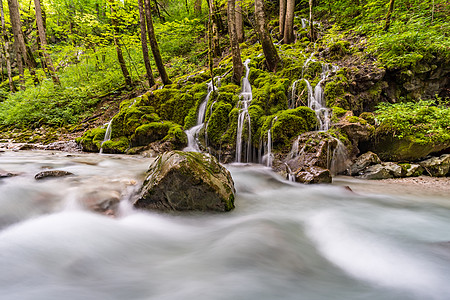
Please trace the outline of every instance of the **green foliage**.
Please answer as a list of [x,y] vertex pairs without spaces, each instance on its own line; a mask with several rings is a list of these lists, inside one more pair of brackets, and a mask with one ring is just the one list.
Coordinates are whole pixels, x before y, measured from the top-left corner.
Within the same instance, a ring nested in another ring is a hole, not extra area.
[[417,143],[427,144],[430,143],[450,143],[450,108],[442,105],[436,105],[436,101],[420,101],[416,103],[412,102],[391,104],[385,103],[379,104],[375,113],[376,121],[379,126],[377,129],[377,134],[392,134],[395,138],[400,139],[408,138],[412,139]]

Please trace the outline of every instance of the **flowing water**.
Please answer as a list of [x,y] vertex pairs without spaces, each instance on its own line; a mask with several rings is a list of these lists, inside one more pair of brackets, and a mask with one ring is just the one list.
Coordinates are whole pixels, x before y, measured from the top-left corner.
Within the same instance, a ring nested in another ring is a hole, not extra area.
[[[33,152],[0,152],[0,170],[19,173],[16,177],[0,179],[0,299],[66,300],[77,299],[206,299],[253,299],[340,300],[358,299],[381,300],[424,299],[445,300],[450,293],[450,210],[448,197],[427,195],[398,196],[360,191],[353,193],[339,186],[320,185],[306,186],[282,180],[264,166],[228,166],[236,184],[236,210],[222,214],[169,214],[135,211],[126,204],[129,195],[123,194],[121,214],[115,219],[86,211],[74,204],[78,196],[93,187],[100,189],[117,189],[124,181],[135,180],[139,182],[150,160],[134,157]],[[72,172],[76,176],[35,182],[33,175],[44,168],[54,168]]]
[[207,107],[208,102],[212,93],[216,89],[212,81],[207,83],[207,94],[205,98],[198,108],[197,121],[196,125],[189,129],[185,131],[188,139],[188,146],[182,150],[187,151],[201,152],[199,145],[198,139],[198,135],[201,129],[203,128],[204,124],[205,115]]
[[235,162],[242,162],[242,157],[243,141],[244,143],[243,137],[244,127],[247,122],[248,126],[247,147],[247,152],[245,158],[245,162],[249,162],[251,154],[251,121],[249,113],[248,108],[252,100],[252,91],[251,86],[249,81],[249,77],[250,69],[248,65],[250,63],[250,59],[247,59],[244,63],[246,70],[245,76],[242,81],[242,90],[240,95],[240,99],[238,105],[240,109],[238,117],[237,129],[236,144],[236,157]]
[[108,123],[103,142],[102,141],[101,147],[99,152],[101,153],[99,154],[103,153],[103,149],[102,147],[105,142],[110,140],[111,138],[112,124],[112,120]]

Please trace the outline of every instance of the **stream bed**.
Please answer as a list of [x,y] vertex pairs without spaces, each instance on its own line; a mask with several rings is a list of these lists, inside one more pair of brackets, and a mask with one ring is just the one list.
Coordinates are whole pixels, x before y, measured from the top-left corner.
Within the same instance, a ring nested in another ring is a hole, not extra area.
[[[224,214],[178,213],[169,214],[134,210],[128,202],[142,181],[151,159],[123,156],[34,151],[0,152],[0,173],[11,172],[18,176],[0,179],[0,299],[66,300],[73,299],[194,299],[198,300],[231,299],[251,300],[278,299],[314,300],[323,299],[393,299],[450,299],[450,195],[388,194],[382,187],[369,189],[360,188],[370,182],[340,180],[341,185],[358,185],[356,193],[337,185],[319,185],[307,186],[285,181],[265,167],[253,165],[229,165],[236,187],[236,210]],[[77,200],[94,191],[118,193],[121,199],[118,215],[114,218],[87,211]],[[70,171],[74,176],[37,181],[34,174],[47,169]]]

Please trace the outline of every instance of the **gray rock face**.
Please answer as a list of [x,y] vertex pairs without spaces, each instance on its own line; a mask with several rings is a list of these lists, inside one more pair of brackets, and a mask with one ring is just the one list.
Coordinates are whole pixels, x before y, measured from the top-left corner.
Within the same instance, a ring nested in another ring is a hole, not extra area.
[[352,176],[359,174],[359,172],[363,171],[366,168],[371,165],[378,164],[382,163],[381,162],[380,158],[374,153],[369,151],[369,152],[365,153],[358,157],[354,164],[351,166],[349,171]]
[[331,174],[329,170],[324,168],[313,166],[309,167],[307,167],[303,168],[296,173],[295,178],[297,182],[305,183],[309,184],[326,183],[331,183],[332,179]]
[[65,171],[59,170],[50,170],[48,171],[43,171],[36,174],[35,177],[36,180],[39,180],[47,178],[63,177],[65,176],[74,175],[73,173]]
[[424,168],[418,164],[410,164],[406,169],[405,177],[413,177],[420,176],[423,172]]
[[398,177],[402,177],[403,175],[403,171],[402,167],[394,163],[390,162],[387,162],[383,163],[370,166],[364,170],[362,176],[361,174],[360,178],[367,179],[384,179]]
[[184,211],[188,210],[201,211],[228,211],[234,208],[234,183],[228,170],[223,167],[215,158],[206,154],[191,152],[171,151],[158,156],[154,162],[150,165],[145,182],[141,190],[139,198],[134,203],[134,207],[148,209]]
[[441,177],[448,175],[450,172],[450,154],[444,154],[439,157],[433,157],[429,159],[423,161],[419,163],[425,170],[425,173],[428,173],[430,176]]

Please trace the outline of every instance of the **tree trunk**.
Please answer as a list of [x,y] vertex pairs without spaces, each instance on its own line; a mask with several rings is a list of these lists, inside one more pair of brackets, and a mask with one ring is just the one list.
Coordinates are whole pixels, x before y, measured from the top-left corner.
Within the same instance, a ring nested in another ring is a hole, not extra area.
[[264,12],[263,8],[264,2],[263,0],[255,0],[255,16],[256,24],[255,28],[259,38],[266,59],[266,63],[269,70],[276,73],[277,68],[280,63],[280,59],[267,28],[265,18]]
[[16,55],[17,68],[19,73],[19,78],[20,88],[21,90],[25,90],[26,89],[25,84],[24,72],[23,59],[21,54],[20,47],[16,41],[14,43],[14,51]]
[[[208,15],[208,21],[207,26],[208,26],[207,30],[208,34],[208,61],[210,72],[211,79],[213,89],[214,91],[214,80],[213,63],[213,59],[214,55],[213,50],[213,29],[212,31],[213,24],[212,15],[210,12]],[[208,11],[210,11],[209,8]]]
[[207,0],[208,7],[209,11],[209,15],[211,19],[212,24],[211,25],[212,35],[211,40],[212,38],[212,52],[214,57],[220,57],[222,52],[221,50],[219,36],[219,32],[217,22],[217,18],[215,10],[216,10],[213,0]]
[[42,53],[44,57],[45,61],[45,63],[54,83],[59,85],[60,83],[59,79],[55,71],[52,60],[47,51],[47,44],[46,35],[43,22],[42,13],[40,2],[40,0],[34,0],[35,6],[36,17],[36,21],[41,47]]
[[286,10],[284,30],[283,41],[286,44],[294,43],[295,39],[293,27],[294,25],[294,16],[295,4],[295,0],[287,0]]
[[279,32],[280,38],[283,38],[284,36],[285,25],[286,9],[286,0],[280,0],[279,3],[279,8],[280,6],[279,13]]
[[162,81],[164,85],[170,84],[171,82],[166,72],[161,56],[158,44],[155,36],[152,17],[151,14],[151,8],[149,0],[144,0],[144,8],[146,16],[147,22],[147,26],[148,36],[153,55],[157,67]]
[[314,41],[315,40],[315,36],[313,24],[313,0],[309,0],[309,29],[310,41]]
[[140,21],[140,29],[141,43],[143,55],[144,64],[146,69],[146,74],[148,81],[150,87],[154,86],[155,84],[150,62],[149,57],[146,34],[146,27],[145,14],[143,6],[143,0],[138,0],[138,4]]
[[126,86],[131,86],[132,84],[131,77],[127,68],[126,63],[124,59],[123,54],[119,40],[117,36],[118,26],[113,6],[114,4],[114,0],[109,0],[111,1],[110,6],[111,4],[111,22],[113,29],[113,38],[116,49],[118,59],[121,70],[124,77]]
[[18,60],[22,57],[30,72],[36,84],[39,82],[35,74],[35,70],[34,70],[31,62],[27,54],[27,50],[22,30],[20,17],[19,8],[17,0],[8,0],[8,3],[10,15],[10,19],[15,41],[17,45],[17,58]]
[[230,40],[232,57],[233,67],[233,72],[232,81],[236,84],[240,85],[241,78],[243,75],[244,67],[241,58],[240,50],[238,41],[237,36],[236,28],[235,5],[235,0],[228,0],[228,10],[227,14],[228,18],[228,25]]
[[5,60],[10,91],[15,92],[16,90],[12,79],[11,58],[10,60],[9,39],[6,30],[5,24],[5,20],[2,0],[0,0],[0,6],[1,24],[1,28],[2,32],[1,35],[3,42],[5,55]]
[[202,0],[195,0],[194,9],[196,15],[199,16],[202,14],[202,10],[201,3],[202,5]]
[[244,42],[244,36],[243,19],[242,0],[237,0],[236,3],[235,17],[236,19],[236,29],[238,42],[240,43]]
[[390,0],[389,5],[388,14],[387,12],[385,24],[383,31],[388,31],[389,27],[390,27],[391,15],[393,11],[394,7],[394,0]]

